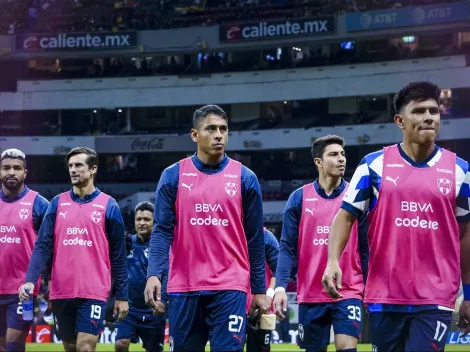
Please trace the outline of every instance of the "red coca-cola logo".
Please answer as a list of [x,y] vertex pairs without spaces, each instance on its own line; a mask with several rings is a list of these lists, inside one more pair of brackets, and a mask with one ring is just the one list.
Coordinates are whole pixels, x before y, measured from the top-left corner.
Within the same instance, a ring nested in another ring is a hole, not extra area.
[[163,149],[164,145],[164,138],[160,137],[156,137],[148,139],[142,139],[138,137],[132,142],[131,149],[134,151],[150,151],[159,150]]

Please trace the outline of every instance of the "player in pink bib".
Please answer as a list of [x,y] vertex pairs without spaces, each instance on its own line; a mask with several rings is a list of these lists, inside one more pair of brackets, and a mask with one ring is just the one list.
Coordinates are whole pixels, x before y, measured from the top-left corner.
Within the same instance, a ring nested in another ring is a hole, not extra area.
[[440,126],[439,100],[441,91],[436,85],[426,82],[413,82],[400,90],[395,97],[395,123],[403,132],[403,142],[366,156],[356,170],[340,210],[336,216],[330,231],[328,264],[322,282],[332,298],[337,299],[343,297],[345,283],[343,273],[350,267],[338,261],[348,241],[353,223],[357,217],[368,212],[369,226],[368,238],[370,251],[368,276],[365,292],[365,299],[369,311],[373,349],[378,352],[411,351],[442,351],[445,346],[447,333],[451,326],[452,315],[460,283],[460,271],[464,289],[464,301],[460,309],[460,327],[470,331],[470,187],[470,176],[468,163],[449,151],[434,145]]
[[[37,193],[29,189],[24,183],[27,173],[26,162],[24,153],[17,149],[8,149],[1,154],[0,163],[1,188],[0,195],[0,328],[0,351],[25,351],[25,343],[32,321],[24,321],[22,317],[22,307],[18,297],[18,287],[23,283],[36,238],[48,206],[49,202]],[[39,290],[41,280],[38,280],[33,293],[36,297]]]
[[191,138],[197,145],[197,153],[180,161],[164,170],[157,187],[155,199],[155,225],[151,236],[147,284],[145,292],[147,302],[156,308],[156,301],[161,300],[161,282],[164,269],[169,259],[169,275],[167,288],[169,299],[168,311],[170,328],[170,345],[173,352],[192,351],[204,351],[209,338],[212,351],[241,351],[244,346],[246,321],[246,295],[249,290],[254,294],[253,309],[257,307],[263,313],[268,311],[271,301],[266,295],[265,270],[265,257],[263,235],[262,197],[258,180],[252,171],[229,157],[224,152],[228,137],[227,114],[217,105],[208,105],[194,111]]
[[[287,309],[287,298],[286,291],[288,280],[295,265],[297,262],[297,300],[299,304],[299,346],[309,352],[326,351],[330,338],[331,325],[334,329],[336,350],[343,352],[352,352],[356,350],[362,322],[362,301],[364,286],[363,272],[361,262],[361,253],[365,262],[367,258],[367,242],[359,241],[358,224],[354,225],[352,238],[341,258],[341,262],[345,267],[345,288],[344,299],[336,301],[329,297],[322,287],[321,280],[327,261],[328,234],[333,218],[340,207],[343,195],[349,186],[343,179],[346,166],[346,160],[344,148],[344,140],[338,136],[330,135],[315,140],[312,146],[312,156],[320,177],[315,182],[307,184],[291,194],[285,208],[279,258],[276,276],[275,310],[282,319]],[[367,239],[362,235],[361,240]]]
[[119,311],[119,321],[124,318],[128,310],[127,264],[124,225],[119,207],[114,199],[94,187],[98,164],[98,156],[94,150],[87,148],[75,148],[68,153],[66,158],[73,188],[69,191],[56,196],[49,206],[38,236],[27,272],[25,282],[20,288],[20,300],[29,298],[25,291],[25,287],[32,287],[44,265],[52,258],[52,271],[49,298],[51,302],[58,336],[62,341],[66,351],[94,351],[103,326],[106,301],[110,290],[111,272],[115,282],[116,294],[115,314]]

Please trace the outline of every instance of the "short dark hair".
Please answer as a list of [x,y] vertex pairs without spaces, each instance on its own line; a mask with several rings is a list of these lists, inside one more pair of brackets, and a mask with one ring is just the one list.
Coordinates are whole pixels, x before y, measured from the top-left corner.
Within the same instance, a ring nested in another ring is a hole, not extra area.
[[9,149],[8,149],[2,152],[0,158],[0,163],[5,159],[17,159],[23,161],[24,167],[26,170],[26,161],[24,152],[21,151],[21,150],[13,148]]
[[398,114],[402,111],[402,108],[412,101],[416,101],[420,102],[428,100],[433,98],[439,105],[441,90],[437,85],[430,82],[422,81],[424,82],[412,82],[400,89],[400,91],[395,94],[394,99],[394,105],[395,113]]
[[315,140],[312,145],[311,152],[313,158],[322,158],[325,148],[329,145],[333,144],[337,144],[341,145],[344,149],[345,144],[344,140],[342,137],[335,135],[328,135],[323,137],[322,137]]
[[197,128],[198,124],[205,118],[210,114],[213,114],[218,116],[222,118],[228,122],[228,118],[227,115],[223,109],[216,105],[205,105],[195,111],[193,115],[193,128]]
[[77,155],[81,154],[85,154],[87,155],[86,162],[89,167],[94,166],[98,166],[99,162],[98,155],[95,150],[92,149],[87,147],[78,147],[71,149],[67,155],[66,156],[66,162],[68,163],[71,157]]
[[137,205],[135,209],[135,213],[137,213],[137,211],[149,211],[153,213],[154,213],[154,206],[151,202],[147,201],[145,201],[138,204]]

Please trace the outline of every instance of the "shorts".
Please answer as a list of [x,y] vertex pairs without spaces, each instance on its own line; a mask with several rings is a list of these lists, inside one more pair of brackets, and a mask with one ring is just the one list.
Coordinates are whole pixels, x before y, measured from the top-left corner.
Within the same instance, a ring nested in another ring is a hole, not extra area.
[[14,329],[25,332],[29,332],[31,326],[33,321],[24,321],[22,317],[22,305],[19,301],[18,295],[16,294],[14,295],[0,295],[0,338],[6,336],[7,329]]
[[414,351],[443,351],[446,343],[447,334],[451,325],[452,317],[452,312],[434,309],[429,311],[413,312],[404,313],[402,312],[369,312],[371,327],[371,342],[377,352]]
[[342,334],[352,336],[359,340],[362,323],[362,301],[358,299],[345,299],[337,302],[327,303],[301,303],[299,306],[299,329],[298,342],[300,347],[304,349],[309,349],[324,350],[329,345],[330,337],[330,331],[332,325],[335,335]]
[[153,352],[159,352],[163,351],[165,338],[165,328],[166,320],[164,316],[156,316],[151,313],[143,314],[135,311],[131,308],[127,316],[123,321],[115,323],[115,326],[117,330],[116,341],[126,339],[130,339],[132,343],[139,343],[139,338],[142,340],[144,349]]
[[52,312],[53,312],[57,336],[64,341],[75,341],[78,333],[85,333],[97,336],[101,334],[104,326],[104,319],[106,302],[98,300],[77,298],[75,299],[64,299],[52,300]]
[[246,346],[246,352],[270,352],[270,345],[272,333],[270,330],[266,330],[258,329],[259,330],[252,329],[248,324],[247,329]]
[[244,345],[246,330],[246,293],[239,291],[213,291],[202,294],[169,294],[169,303],[168,312],[169,316],[170,348],[171,352],[180,352],[187,351],[195,352],[204,351],[208,340],[210,341],[211,351],[241,351]]

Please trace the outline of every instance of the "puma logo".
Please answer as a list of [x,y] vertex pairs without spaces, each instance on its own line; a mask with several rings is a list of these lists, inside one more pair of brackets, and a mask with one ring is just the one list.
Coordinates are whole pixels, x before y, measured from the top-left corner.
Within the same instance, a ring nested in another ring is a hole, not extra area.
[[192,184],[188,186],[187,184],[183,183],[182,182],[182,187],[188,188],[191,193],[191,187],[194,185]]
[[399,177],[399,176],[394,179],[393,180],[390,176],[386,176],[386,180],[394,183],[395,187],[396,186],[398,185],[396,183]]
[[314,208],[310,209],[306,208],[305,211],[309,213],[313,216],[313,211],[316,209]]
[[59,214],[61,217],[62,215],[65,220],[66,214],[68,212],[59,212]]
[[235,334],[233,334],[233,338],[235,338],[241,345],[242,343],[242,338],[239,336]]

